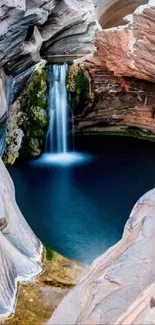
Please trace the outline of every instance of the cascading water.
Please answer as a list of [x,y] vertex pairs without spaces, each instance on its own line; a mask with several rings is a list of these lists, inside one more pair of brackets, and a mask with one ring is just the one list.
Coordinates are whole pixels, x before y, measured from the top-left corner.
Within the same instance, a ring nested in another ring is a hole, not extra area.
[[49,66],[47,70],[48,72],[48,78],[49,92],[48,103],[49,119],[50,117],[49,128],[47,134],[45,151],[51,153],[55,152],[59,154],[66,154],[68,149],[67,138],[67,131],[68,109],[68,98],[67,91],[65,86],[65,82],[68,69],[68,64],[63,64],[59,65],[55,63],[53,66]]
[[[40,159],[36,160],[33,164],[38,163],[42,165],[46,164],[53,164],[57,165],[66,166],[73,164],[77,164],[90,159],[86,158],[87,155],[74,152],[76,151],[69,152],[68,139],[68,114],[68,95],[65,84],[68,68],[68,63],[62,64],[55,64],[47,67],[48,81],[48,105],[49,121],[49,125],[46,138],[45,148],[45,152]],[[74,150],[74,115],[72,111],[72,134],[73,132],[72,141],[72,146]]]

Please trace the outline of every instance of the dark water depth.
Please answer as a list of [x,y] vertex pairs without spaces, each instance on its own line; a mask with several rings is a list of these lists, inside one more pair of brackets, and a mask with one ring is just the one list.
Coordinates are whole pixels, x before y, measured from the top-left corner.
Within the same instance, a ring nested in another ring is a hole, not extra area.
[[28,162],[21,162],[13,166],[8,168],[15,184],[17,201],[22,212],[30,225],[41,240],[63,255],[88,263],[101,254],[110,246],[117,242],[121,237],[124,225],[134,204],[139,197],[155,186],[155,143],[140,140],[132,138],[114,137],[108,137],[88,136],[90,137],[76,138],[75,143],[76,149],[81,152],[86,152],[91,155],[91,159],[80,164],[66,167],[35,164],[34,165]]

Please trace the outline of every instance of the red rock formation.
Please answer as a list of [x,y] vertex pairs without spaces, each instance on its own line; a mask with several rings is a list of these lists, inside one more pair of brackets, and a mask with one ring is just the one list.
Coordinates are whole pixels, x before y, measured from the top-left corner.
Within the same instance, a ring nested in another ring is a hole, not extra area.
[[97,47],[97,51],[95,56],[92,60],[101,65],[106,63],[107,68],[111,71],[113,71],[116,76],[133,76],[140,79],[150,80],[155,82],[155,63],[154,59],[155,49],[154,42],[155,44],[155,38],[154,34],[155,26],[155,1],[150,1],[148,5],[143,5],[137,8],[133,14],[130,18],[130,23],[127,25],[114,28],[108,29],[98,32],[97,37],[95,44]]
[[95,132],[124,132],[129,135],[149,137],[155,139],[155,84],[134,78],[127,78],[117,77],[105,67],[98,67],[88,63],[85,63],[85,68],[89,73],[91,84],[88,86],[92,89],[94,94],[90,100],[83,104],[83,110],[80,110],[82,105],[82,100],[75,110],[75,117],[76,131],[81,133],[82,132],[86,133]]
[[124,25],[124,17],[128,15],[133,13],[136,8],[141,5],[148,3],[148,1],[146,0],[96,0],[96,3],[95,1],[97,7],[96,12],[97,18],[100,24],[104,29],[114,27],[121,25]]

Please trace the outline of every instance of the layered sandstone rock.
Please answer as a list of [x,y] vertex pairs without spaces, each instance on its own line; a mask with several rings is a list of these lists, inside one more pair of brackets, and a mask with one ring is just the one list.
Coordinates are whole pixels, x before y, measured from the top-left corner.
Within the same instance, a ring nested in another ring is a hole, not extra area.
[[[87,85],[89,85],[80,96],[74,92],[72,93],[72,109],[74,105],[75,132],[87,134],[92,133],[103,133],[107,132],[110,134],[120,134],[135,136],[155,140],[155,84],[134,78],[125,78],[115,77],[105,66],[100,67],[86,62],[80,65],[88,79]],[[69,82],[68,88],[72,90],[72,79],[67,81]],[[72,78],[75,78],[74,82],[76,83],[76,76],[73,75]],[[75,68],[80,69],[78,66],[74,64]]]
[[48,59],[52,56],[63,56],[67,55],[69,60],[69,56],[80,55],[84,55],[89,53],[93,53],[95,48],[93,44],[92,45],[97,29],[97,24],[94,18],[94,12],[93,7],[91,1],[75,0],[66,0],[64,1],[59,1],[56,6],[53,12],[49,17],[47,21],[40,29],[41,34],[45,41],[41,52],[44,57]]
[[[7,94],[3,91],[6,78],[0,78],[0,117],[6,113],[8,104],[12,104],[24,87],[32,72],[37,62],[40,62],[41,56],[48,59],[52,56],[77,55],[84,55],[93,51],[95,47],[92,43],[98,27],[92,5],[91,1],[73,0],[62,0],[58,1],[54,0],[21,0],[9,0],[0,2],[0,68],[3,68],[6,74],[13,77],[12,88],[10,84],[4,90],[10,89],[9,103],[5,98]],[[0,143],[4,141],[5,124],[4,129],[0,119]],[[4,149],[0,150],[1,154]]]
[[[8,1],[4,4],[3,0],[0,6],[1,13],[0,28],[0,66],[5,66],[7,73],[14,74],[18,74],[17,66],[20,61],[22,61],[24,55],[25,66],[36,64],[35,55],[40,46],[40,38],[36,30],[33,35],[33,31],[27,35],[29,26],[33,26],[37,25],[42,24],[47,20],[49,12],[43,6],[47,1],[26,1],[25,0],[19,1],[15,1]],[[30,41],[29,46],[26,47],[25,41]],[[36,51],[34,51],[34,47],[36,47]],[[29,63],[26,61],[31,61]],[[35,44],[38,43],[38,45]]]
[[155,50],[154,45],[155,12],[155,1],[149,1],[149,3],[145,5],[139,6],[135,11],[129,18],[130,22],[126,25],[105,30],[98,33],[95,43],[97,47],[97,51],[96,55],[95,62],[101,65],[105,63],[109,70],[114,72],[115,76],[133,76],[137,78],[153,81],[155,81],[155,73],[154,54]]
[[139,6],[148,3],[148,0],[125,0],[127,1],[121,0],[94,0],[94,4],[96,8],[96,15],[103,29],[105,29],[121,25],[124,25],[125,19],[124,21],[124,17],[130,14],[132,14],[135,9]]
[[[53,54],[61,54],[73,52],[77,54],[83,54],[90,53],[94,47],[91,43],[94,38],[95,33],[97,29],[97,25],[94,16],[92,4],[88,1],[84,2],[80,0],[76,0],[72,1],[68,0],[62,0],[58,1],[52,0],[27,1],[10,0],[0,2],[0,67],[4,66],[6,73],[15,76],[26,70],[40,60],[40,50],[44,41],[44,46],[42,50],[42,55],[45,56]],[[87,42],[87,46],[83,45]]]
[[155,273],[154,265],[155,259],[155,253],[154,249],[155,243],[155,188],[144,195],[137,203],[134,207],[126,224],[122,239],[94,262],[89,273],[63,300],[48,323],[49,324],[95,324],[154,324],[155,320],[154,302],[155,294],[155,283],[154,285]]

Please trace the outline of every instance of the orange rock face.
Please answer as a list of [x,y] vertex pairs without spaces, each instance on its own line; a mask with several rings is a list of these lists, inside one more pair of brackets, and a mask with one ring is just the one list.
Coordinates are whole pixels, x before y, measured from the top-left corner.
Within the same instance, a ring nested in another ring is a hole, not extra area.
[[77,106],[74,106],[74,117],[75,129],[77,133],[91,133],[120,132],[128,135],[155,140],[155,83],[131,77],[117,77],[104,66],[95,65],[91,63],[85,63],[85,70],[89,73],[90,85],[89,91],[93,94],[90,99],[85,103],[82,97],[80,104],[77,101]]
[[122,26],[108,29],[101,31],[97,33],[97,38],[95,42],[96,48],[97,46],[97,51],[93,59],[96,63],[101,65],[106,63],[107,68],[111,71],[113,71],[116,76],[133,76],[140,79],[150,80],[155,82],[155,62],[154,58],[155,52],[155,37],[154,33],[155,27],[155,2],[150,2],[150,4],[144,5],[138,7],[130,18],[130,24]]

